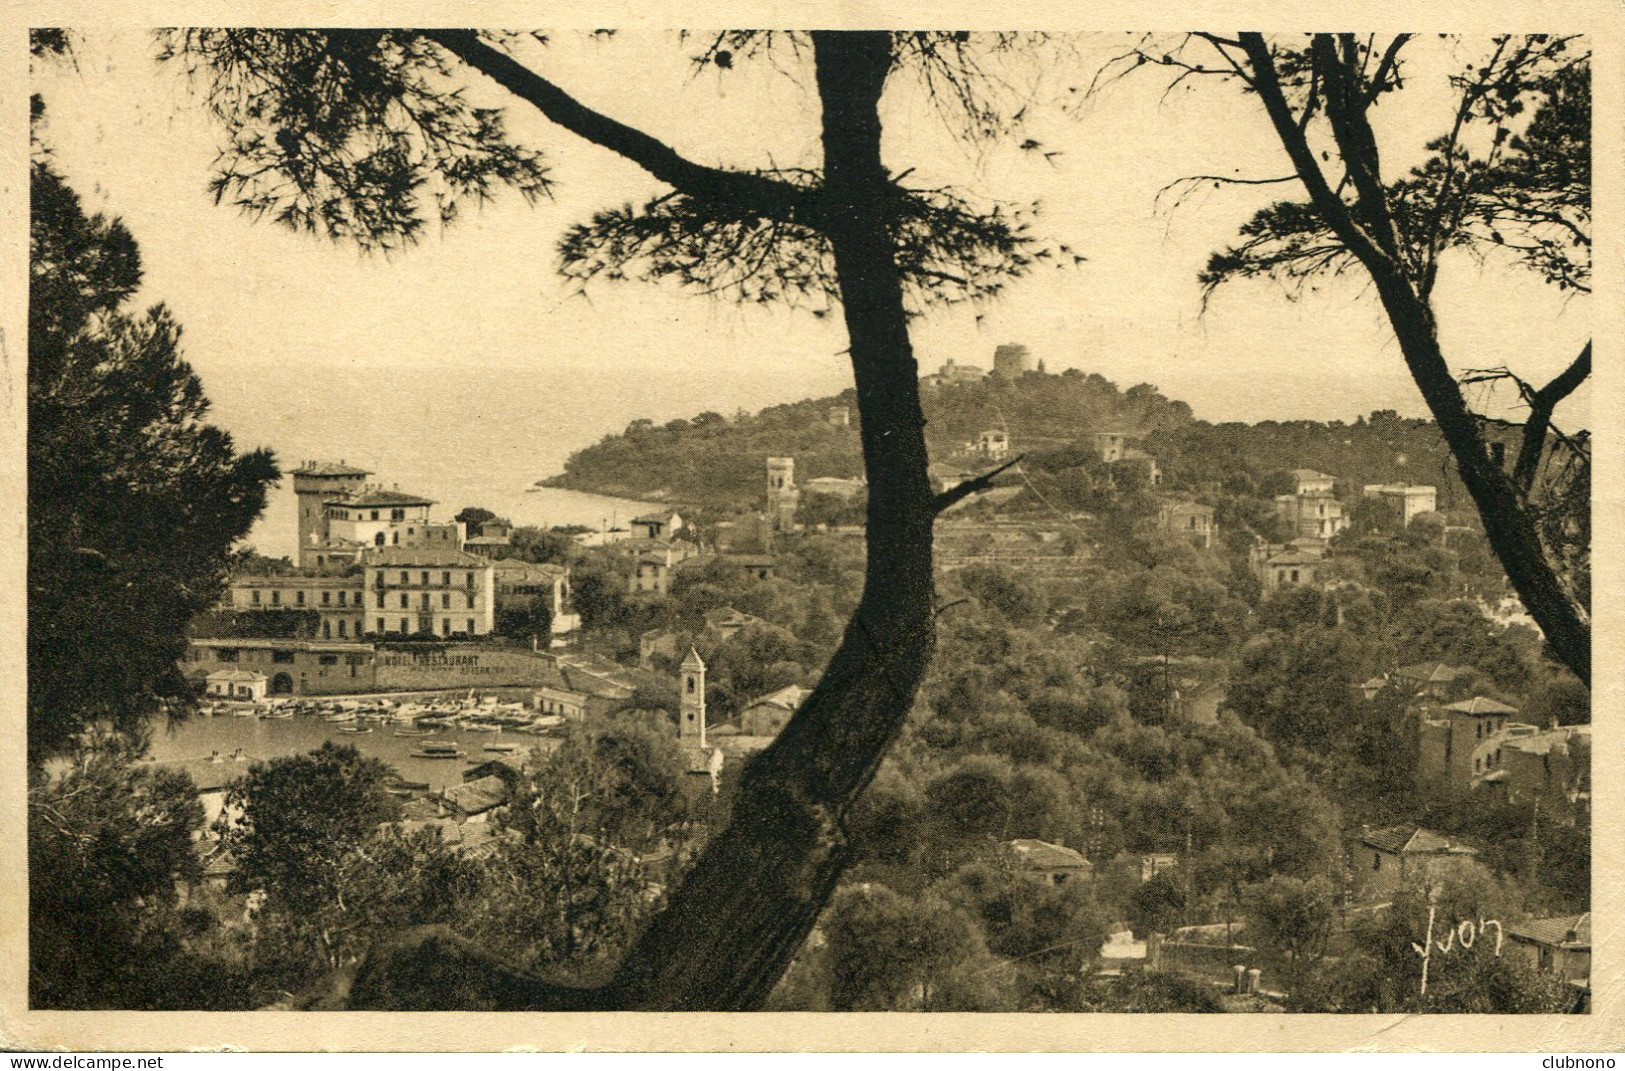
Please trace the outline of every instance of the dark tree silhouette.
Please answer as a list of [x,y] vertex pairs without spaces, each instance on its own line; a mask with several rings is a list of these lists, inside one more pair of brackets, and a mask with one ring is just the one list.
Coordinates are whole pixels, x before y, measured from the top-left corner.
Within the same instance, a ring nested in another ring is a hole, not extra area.
[[137,244],[119,220],[86,215],[77,196],[42,158],[32,163],[28,389],[28,756],[31,768],[73,749],[84,729],[98,724],[140,734],[158,710],[184,711],[192,691],[179,669],[189,620],[219,602],[230,551],[263,509],[267,487],[279,474],[266,450],[238,455],[228,435],[202,421],[209,407],[200,382],[180,355],[180,328],[161,305],[137,315],[121,310],[141,281]]

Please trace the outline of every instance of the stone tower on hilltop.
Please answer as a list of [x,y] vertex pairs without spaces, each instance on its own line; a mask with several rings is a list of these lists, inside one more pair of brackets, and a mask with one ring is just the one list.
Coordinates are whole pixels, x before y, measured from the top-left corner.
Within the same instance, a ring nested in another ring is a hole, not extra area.
[[326,544],[330,536],[324,502],[349,496],[362,491],[370,471],[348,465],[344,462],[322,462],[311,460],[292,472],[294,489],[298,508],[298,564],[305,565],[305,559],[313,547]]
[[689,654],[680,665],[679,743],[686,746],[706,747],[705,664],[695,648],[691,647]]
[[1031,353],[1025,345],[1017,343],[1000,344],[995,350],[993,364],[993,375],[1012,379],[1035,369]]
[[768,457],[767,462],[767,511],[770,531],[790,531],[794,526],[799,497],[799,492],[794,483],[794,459],[786,457]]

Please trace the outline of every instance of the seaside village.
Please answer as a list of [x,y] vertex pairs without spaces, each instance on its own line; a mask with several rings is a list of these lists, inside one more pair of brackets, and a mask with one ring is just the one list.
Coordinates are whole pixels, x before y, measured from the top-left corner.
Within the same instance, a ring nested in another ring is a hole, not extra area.
[[[473,852],[491,839],[522,764],[555,745],[569,723],[587,716],[633,716],[649,694],[676,694],[676,709],[663,712],[687,762],[685,794],[702,801],[723,790],[728,772],[771,743],[810,691],[800,684],[739,698],[726,721],[707,720],[707,664],[687,632],[657,628],[638,637],[636,665],[584,648],[569,566],[531,562],[508,554],[514,531],[505,521],[436,520],[430,499],[371,481],[374,474],[340,461],[306,461],[292,473],[298,512],[298,559],[233,575],[223,610],[237,619],[293,611],[307,624],[297,638],[194,634],[185,662],[213,718],[320,718],[365,750],[369,739],[408,737],[414,758],[444,762],[446,784],[401,778],[394,786],[412,823],[440,825],[448,842]],[[1426,800],[1538,801],[1539,822],[1570,825],[1589,808],[1589,725],[1531,724],[1513,706],[1473,693],[1474,668],[1433,663],[1397,666],[1363,684],[1353,702],[1399,701],[1394,744],[1414,759],[1414,784]],[[755,509],[709,521],[701,534],[676,505],[601,530],[572,533],[576,544],[606,564],[631,600],[664,600],[683,571],[724,563],[749,577],[771,578],[786,544],[802,536],[796,513],[804,492],[857,503],[865,492],[861,479],[823,477],[798,484],[794,457],[764,457],[762,494]],[[1275,511],[1296,536],[1281,544],[1255,540],[1247,560],[1264,592],[1336,586],[1333,538],[1348,527],[1353,503],[1376,502],[1402,527],[1438,508],[1435,486],[1381,484],[1345,488],[1331,475],[1302,467],[1291,472],[1292,491],[1274,496]],[[991,560],[1039,576],[1065,575],[1088,561],[1061,518],[1008,519],[988,507],[950,511],[939,524],[938,563],[946,572]],[[1418,875],[1471,862],[1481,849],[1420,825],[1360,829],[1347,842],[1349,910],[1382,903]],[[1104,426],[1079,432],[1110,472],[1126,472],[1157,497],[1156,525],[1199,548],[1213,548],[1220,536],[1213,507],[1164,489],[1158,462],[1131,432]],[[1234,971],[1234,993],[1265,985],[1207,925],[1136,938],[1125,926],[1110,936],[1098,962],[1108,972],[1139,962],[1210,974]],[[1511,952],[1585,990],[1589,978],[1590,919],[1585,915],[1507,921],[1503,934]],[[1161,656],[1170,704],[1187,720],[1214,722],[1226,697],[1226,667],[1214,658]],[[1074,846],[1019,838],[1004,844],[1008,864],[1037,884],[1088,882],[1124,860],[1096,858]],[[939,491],[985,473],[1032,446],[992,427],[931,467]],[[948,361],[921,382],[925,391],[1033,370],[1024,346],[1000,346],[991,371]],[[212,816],[220,815],[227,786],[257,755],[241,753],[194,758],[187,765]],[[498,622],[510,605],[537,601],[550,611],[546,637],[499,635]],[[704,635],[720,643],[764,622],[724,605],[705,614]],[[1180,867],[1180,851],[1137,855],[1129,868],[1141,884]],[[1000,482],[974,501],[993,504],[1022,490],[1019,482]],[[819,534],[861,540],[861,526],[826,525]],[[831,426],[850,429],[851,411],[837,406],[824,415]],[[209,874],[223,880],[231,860],[213,857]]]

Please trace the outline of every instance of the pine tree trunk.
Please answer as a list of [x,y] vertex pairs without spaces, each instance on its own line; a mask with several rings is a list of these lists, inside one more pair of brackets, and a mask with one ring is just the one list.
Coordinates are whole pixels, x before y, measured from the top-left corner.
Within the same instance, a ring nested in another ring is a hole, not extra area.
[[1540,627],[1555,654],[1589,689],[1591,684],[1591,630],[1574,599],[1564,589],[1548,557],[1526,503],[1520,497],[1509,474],[1492,459],[1477,416],[1470,411],[1439,349],[1433,317],[1405,279],[1388,265],[1367,263],[1411,373],[1450,448],[1463,483],[1473,500],[1491,546],[1526,609]]
[[868,488],[867,559],[863,598],[818,686],[773,744],[751,761],[741,779],[729,826],[712,839],[609,981],[597,988],[556,986],[512,972],[450,935],[413,935],[370,960],[349,995],[350,1007],[479,1007],[538,1010],[738,1011],[760,1009],[808,934],[847,864],[844,819],[904,723],[935,644],[931,530],[934,518],[917,373],[886,215],[888,180],[882,161],[879,100],[893,56],[888,32],[814,33],[817,84],[823,108],[825,234],[833,249],[855,378]]

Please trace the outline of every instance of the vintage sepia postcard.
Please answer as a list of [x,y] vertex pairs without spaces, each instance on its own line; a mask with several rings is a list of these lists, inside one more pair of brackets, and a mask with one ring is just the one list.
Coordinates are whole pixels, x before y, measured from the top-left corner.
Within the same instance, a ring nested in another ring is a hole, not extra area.
[[1619,746],[1620,654],[1618,552],[1603,532],[1619,529],[1623,19],[1602,2],[1311,9],[946,4],[899,16],[875,6],[400,5],[22,3],[4,17],[5,453],[7,603],[1,1041],[10,1050],[1547,1051],[1618,1050]]

